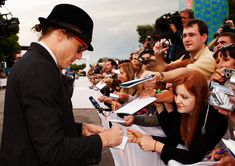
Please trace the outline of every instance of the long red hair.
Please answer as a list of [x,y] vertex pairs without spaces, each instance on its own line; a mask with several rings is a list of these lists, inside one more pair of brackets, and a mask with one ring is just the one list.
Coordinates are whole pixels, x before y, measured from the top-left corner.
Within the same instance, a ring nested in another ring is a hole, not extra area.
[[181,119],[180,129],[182,141],[183,140],[187,146],[190,146],[192,140],[194,136],[199,116],[202,111],[205,111],[205,107],[207,103],[209,90],[207,80],[205,76],[199,72],[197,71],[191,71],[184,74],[182,74],[173,81],[173,90],[175,94],[176,90],[176,89],[178,85],[182,85],[183,84],[187,90],[191,95],[195,96],[195,104],[193,108],[192,114],[182,114]]

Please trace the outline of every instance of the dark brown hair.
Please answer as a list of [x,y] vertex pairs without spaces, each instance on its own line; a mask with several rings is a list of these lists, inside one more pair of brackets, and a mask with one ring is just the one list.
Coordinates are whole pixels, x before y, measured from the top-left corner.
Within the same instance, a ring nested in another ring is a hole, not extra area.
[[235,59],[235,45],[234,43],[230,43],[230,44],[225,45],[220,48],[215,52],[213,56],[215,60],[218,58],[218,54],[220,53],[220,57],[225,58],[227,58],[229,56],[234,59]]
[[[35,26],[31,28],[33,31],[39,32],[42,34],[39,36],[39,40],[40,40],[45,36],[53,31],[53,30],[58,29],[64,29],[60,27],[46,25],[42,24],[36,24]],[[65,29],[64,32],[64,34],[66,34],[68,38],[75,36],[69,32],[68,33]]]

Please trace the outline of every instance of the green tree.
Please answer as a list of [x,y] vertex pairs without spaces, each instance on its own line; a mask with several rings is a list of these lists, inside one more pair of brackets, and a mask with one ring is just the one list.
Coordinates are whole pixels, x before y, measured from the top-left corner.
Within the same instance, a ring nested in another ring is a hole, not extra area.
[[0,62],[6,61],[8,59],[14,59],[16,53],[20,51],[21,48],[18,42],[18,38],[19,39],[17,35],[12,35],[9,37],[0,39]]
[[137,31],[139,35],[139,42],[143,44],[145,41],[147,37],[147,36],[151,36],[153,40],[154,39],[155,41],[155,36],[156,32],[155,31],[155,27],[153,23],[153,25],[149,25],[147,24],[145,25],[138,25],[137,27]]
[[82,69],[86,68],[86,64],[76,65],[78,64],[71,64],[70,67],[71,70],[73,71],[84,70]]

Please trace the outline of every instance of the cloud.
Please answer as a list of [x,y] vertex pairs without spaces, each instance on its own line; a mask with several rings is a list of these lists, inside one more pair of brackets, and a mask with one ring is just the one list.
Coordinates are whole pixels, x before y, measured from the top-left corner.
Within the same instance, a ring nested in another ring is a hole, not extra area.
[[11,11],[14,16],[20,18],[20,26],[19,41],[21,45],[29,45],[31,41],[35,41],[37,38],[36,34],[31,31],[31,27],[38,23],[38,17],[47,17],[50,12],[55,5],[61,3],[69,3],[74,4],[84,9],[92,18],[94,22],[94,34],[92,43],[95,50],[92,52],[85,52],[85,56],[90,56],[93,63],[97,61],[100,58],[105,57],[109,57],[125,59],[128,58],[129,54],[137,48],[139,44],[138,42],[137,25],[150,24],[154,24],[155,20],[162,15],[169,12],[174,12],[178,10],[178,0],[70,0],[69,2],[64,0],[42,0],[38,1],[26,0],[21,0],[19,3],[18,0],[7,0],[6,3],[7,8]]

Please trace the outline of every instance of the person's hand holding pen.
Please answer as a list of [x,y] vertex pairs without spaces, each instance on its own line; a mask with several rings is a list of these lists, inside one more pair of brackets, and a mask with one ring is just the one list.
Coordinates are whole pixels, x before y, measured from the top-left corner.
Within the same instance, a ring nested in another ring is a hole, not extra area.
[[213,150],[210,154],[211,155],[208,155],[206,159],[209,160],[219,160],[224,157],[228,155],[229,155],[228,150],[229,149],[224,148],[226,149],[221,149],[217,148]]
[[234,166],[235,164],[235,159],[229,154],[228,149],[224,148],[226,149],[220,149],[216,148],[218,149],[214,149],[211,154],[207,157],[207,159],[212,160],[218,160],[220,161],[213,166]]

